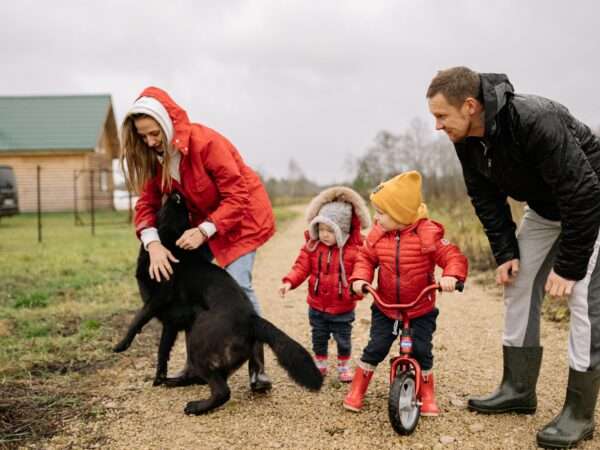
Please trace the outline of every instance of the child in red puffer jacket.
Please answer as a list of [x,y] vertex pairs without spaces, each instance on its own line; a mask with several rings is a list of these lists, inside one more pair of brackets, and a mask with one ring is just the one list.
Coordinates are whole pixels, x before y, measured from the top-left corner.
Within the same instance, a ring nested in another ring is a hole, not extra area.
[[307,210],[308,230],[305,234],[306,241],[290,272],[283,278],[279,292],[282,298],[291,289],[295,289],[309,276],[307,303],[309,303],[309,318],[312,334],[312,342],[316,363],[323,375],[327,374],[328,342],[331,334],[337,343],[337,368],[339,380],[343,382],[351,382],[353,376],[349,364],[351,352],[351,339],[352,323],[355,317],[354,311],[358,297],[351,293],[348,278],[352,272],[358,251],[364,240],[360,229],[370,227],[369,212],[363,199],[350,188],[338,186],[324,190],[312,200]]
[[[468,268],[467,260],[458,247],[444,239],[444,229],[442,225],[427,218],[427,209],[421,198],[421,175],[414,170],[399,175],[379,185],[370,198],[375,210],[375,224],[359,253],[354,270],[350,278],[353,292],[361,293],[364,285],[372,281],[378,268],[377,292],[385,303],[412,303],[423,289],[434,282],[434,272],[436,265],[443,269],[440,284],[443,291],[454,291],[457,281],[465,281]],[[369,341],[358,364],[351,387],[343,403],[345,408],[354,411],[360,411],[365,393],[376,366],[384,360],[397,336],[396,331],[400,325],[401,317],[399,310],[386,308],[373,303]],[[434,391],[432,341],[439,309],[435,308],[435,293],[424,298],[408,311],[413,335],[413,356],[419,363],[422,369],[421,392],[421,415],[434,416],[439,414]]]

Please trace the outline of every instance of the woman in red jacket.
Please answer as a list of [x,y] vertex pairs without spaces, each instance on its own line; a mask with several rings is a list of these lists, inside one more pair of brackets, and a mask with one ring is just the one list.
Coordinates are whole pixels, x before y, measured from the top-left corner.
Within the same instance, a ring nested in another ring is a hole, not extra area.
[[337,343],[338,375],[341,382],[352,382],[352,375],[349,365],[351,353],[351,334],[357,297],[351,294],[347,276],[352,273],[358,251],[363,242],[362,229],[370,226],[369,213],[364,201],[356,192],[346,187],[338,186],[324,190],[312,200],[307,209],[308,230],[305,234],[306,242],[289,273],[283,279],[279,292],[282,297],[291,289],[295,289],[309,276],[307,303],[309,303],[309,320],[316,363],[323,375],[327,374],[328,342],[331,334]]
[[[244,290],[252,302],[257,313],[260,314],[260,307],[251,282],[256,249],[263,244],[274,234],[275,224],[270,201],[260,179],[244,162],[235,147],[224,137],[212,129],[190,121],[185,111],[164,91],[153,86],[144,90],[127,113],[122,126],[122,145],[121,164],[130,186],[141,194],[135,208],[135,231],[150,255],[150,277],[159,281],[169,278],[177,261],[171,253],[161,244],[156,227],[156,216],[164,194],[176,189],[185,197],[193,227],[183,233],[176,244],[183,249],[192,250],[203,245],[209,260],[215,258],[218,264],[226,269]],[[264,357],[262,344],[256,347],[253,358],[249,362],[250,384],[253,391],[265,391],[271,388],[271,382],[264,372]]]
[[[417,171],[410,171],[402,174],[380,185],[370,197],[376,212],[375,216],[376,224],[367,237],[365,244],[361,249],[350,280],[354,292],[361,293],[364,285],[373,281],[375,269],[378,268],[377,292],[385,303],[412,303],[423,289],[433,282],[435,265],[443,268],[440,284],[443,291],[452,292],[458,280],[464,281],[467,275],[468,261],[456,246],[443,239],[444,229],[442,225],[427,218],[427,209],[421,198],[421,176]],[[364,395],[376,366],[384,360],[397,336],[397,331],[401,317],[398,310],[380,307],[374,304],[371,308],[372,316],[369,341],[362,354],[350,390],[343,403],[345,408],[358,412],[362,407]],[[432,340],[435,331],[438,312],[434,302],[435,296],[423,299],[408,311],[413,333],[413,355],[422,367],[421,414],[432,416],[439,414],[434,392]]]

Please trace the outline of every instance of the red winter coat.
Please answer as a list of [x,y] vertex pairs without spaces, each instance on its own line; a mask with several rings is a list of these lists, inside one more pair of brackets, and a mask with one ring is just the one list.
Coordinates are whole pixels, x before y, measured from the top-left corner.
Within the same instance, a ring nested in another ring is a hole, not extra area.
[[[423,289],[434,282],[434,270],[436,265],[443,267],[443,276],[452,276],[462,281],[466,279],[468,268],[467,260],[457,247],[443,239],[444,229],[441,224],[427,219],[421,219],[409,227],[399,231],[386,232],[381,226],[375,225],[361,248],[350,281],[362,280],[372,283],[375,268],[379,267],[377,292],[385,303],[409,303],[415,300]],[[435,293],[431,293],[430,301],[426,296],[407,313],[409,318],[419,317],[431,311],[435,305]],[[388,317],[396,320],[401,318],[400,311],[377,306]]]
[[[307,303],[313,308],[319,311],[331,314],[342,314],[354,310],[359,297],[351,294],[348,279],[348,286],[343,287],[339,262],[339,249],[336,245],[329,247],[319,242],[315,250],[311,251],[306,247],[315,241],[309,241],[308,231],[306,235],[307,243],[301,250],[290,272],[283,278],[283,282],[290,282],[292,289],[299,286],[310,275],[308,290]],[[363,243],[363,237],[360,233],[360,224],[354,217],[350,236],[343,248],[343,262],[347,277],[352,274],[356,258]]]
[[[207,242],[219,265],[225,266],[242,256],[256,249],[268,240],[275,233],[275,224],[271,204],[265,189],[256,173],[246,166],[236,148],[224,137],[212,129],[189,121],[186,112],[161,89],[151,87],[144,90],[140,96],[152,97],[161,102],[166,109],[173,123],[174,133],[172,144],[181,153],[180,170],[181,184],[172,179],[172,188],[179,190],[187,201],[192,225],[197,225],[207,220],[213,223],[217,231]],[[137,236],[143,229],[156,226],[156,214],[161,205],[162,194],[161,181],[162,169],[159,165],[157,174],[146,183],[135,208],[135,224]]]

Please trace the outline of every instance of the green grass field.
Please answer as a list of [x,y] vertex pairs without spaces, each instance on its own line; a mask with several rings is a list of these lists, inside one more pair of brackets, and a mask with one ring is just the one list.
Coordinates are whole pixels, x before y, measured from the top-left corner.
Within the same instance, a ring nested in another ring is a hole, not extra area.
[[[127,213],[103,213],[97,215],[95,236],[90,235],[89,216],[83,218],[89,226],[75,226],[73,214],[46,214],[43,218],[43,243],[37,241],[37,217],[32,214],[24,214],[0,220],[0,446],[39,440],[52,435],[69,416],[93,414],[98,407],[84,388],[82,375],[117,359],[110,349],[123,331],[132,311],[140,307],[140,301],[134,277],[135,262],[139,244],[127,219]],[[429,204],[431,218],[444,223],[447,238],[460,246],[470,260],[471,270],[488,270],[494,266],[488,244],[478,220],[467,201],[449,206],[445,204]],[[138,345],[129,351],[134,354],[149,354],[154,351],[151,343],[155,341],[158,327],[150,323],[150,331],[140,336]],[[279,230],[300,213],[282,205],[274,207]]]
[[43,243],[37,243],[37,216],[26,214],[3,219],[0,226],[0,374],[8,372],[18,377],[34,367],[42,369],[57,362],[70,364],[91,359],[104,351],[99,349],[97,337],[110,334],[106,317],[132,308],[135,296],[133,270],[138,245],[130,225],[126,224],[125,216],[117,213],[104,213],[102,219],[112,218],[115,224],[96,227],[96,236],[92,237],[89,227],[75,226],[71,214],[46,214],[43,218]]
[[[43,375],[48,367],[52,369],[89,364],[109,355],[110,345],[115,341],[118,328],[115,322],[124,312],[136,309],[140,302],[134,278],[134,267],[139,244],[127,219],[127,212],[104,212],[96,215],[95,237],[91,235],[89,216],[84,218],[88,226],[75,226],[73,214],[45,214],[43,218],[42,243],[37,242],[37,215],[24,214],[0,220],[0,376],[20,377],[29,375],[32,370]],[[451,205],[433,203],[429,205],[431,218],[444,224],[447,238],[458,245],[469,258],[471,270],[488,270],[494,267],[494,261],[480,224],[467,200]],[[275,213],[279,226],[299,214],[284,206],[276,206]]]
[[[96,215],[97,224],[94,237],[89,226],[75,226],[72,214],[44,214],[43,219],[43,243],[37,242],[37,216],[31,213],[2,219],[0,223],[0,377],[18,378],[29,376],[32,371],[37,375],[66,370],[70,367],[86,365],[107,357],[117,332],[115,322],[119,316],[138,307],[140,302],[134,277],[135,262],[139,245],[125,213],[107,212]],[[295,213],[283,207],[274,209],[279,225],[294,217]]]

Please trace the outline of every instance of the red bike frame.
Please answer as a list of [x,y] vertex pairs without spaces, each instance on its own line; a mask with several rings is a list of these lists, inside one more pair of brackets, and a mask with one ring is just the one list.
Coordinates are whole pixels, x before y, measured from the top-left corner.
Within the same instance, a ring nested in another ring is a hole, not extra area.
[[367,284],[363,287],[363,290],[370,293],[376,303],[382,307],[399,310],[401,315],[402,327],[402,332],[400,336],[400,355],[393,358],[390,373],[390,385],[394,381],[399,365],[403,371],[412,366],[415,373],[415,392],[420,392],[421,376],[421,369],[419,364],[415,359],[410,356],[412,352],[412,338],[410,335],[410,322],[407,311],[420,301],[431,292],[440,289],[440,285],[436,283],[425,287],[413,302],[402,304],[391,304],[383,302],[376,291],[371,285]]

